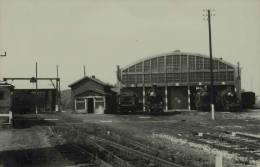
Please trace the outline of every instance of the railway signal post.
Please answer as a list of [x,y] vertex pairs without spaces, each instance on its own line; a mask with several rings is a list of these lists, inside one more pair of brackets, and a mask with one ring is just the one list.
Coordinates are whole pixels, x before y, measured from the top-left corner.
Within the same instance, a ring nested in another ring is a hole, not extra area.
[[216,10],[212,9],[214,10],[208,9],[202,11],[206,11],[206,14],[202,15],[207,17],[206,20],[208,21],[209,33],[209,43],[210,59],[210,73],[211,87],[210,85],[211,89],[211,108],[212,116],[212,120],[215,120],[214,113],[215,112],[213,96],[213,70],[212,55],[212,49],[211,34],[211,16],[215,16],[215,14],[212,14],[211,11],[213,12]]

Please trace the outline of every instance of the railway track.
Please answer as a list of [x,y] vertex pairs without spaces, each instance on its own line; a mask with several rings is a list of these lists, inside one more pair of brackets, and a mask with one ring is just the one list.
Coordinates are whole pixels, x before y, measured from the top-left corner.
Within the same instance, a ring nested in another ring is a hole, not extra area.
[[[255,137],[241,134],[237,134],[237,136],[236,137],[232,136],[232,132],[217,130],[218,134],[202,133],[192,127],[187,128],[179,126],[176,126],[180,131],[184,131],[188,132],[193,135],[189,136],[181,136],[183,137],[194,142],[198,142],[198,143],[210,145],[215,148],[221,149],[222,150],[226,150],[233,153],[237,153],[243,156],[252,157],[255,159],[260,159],[260,144],[257,143],[260,141],[260,139]],[[249,138],[252,140],[244,140],[239,137],[240,136],[244,138]]]
[[[182,167],[179,165],[157,156],[160,154],[162,157],[164,154],[152,148],[146,146],[138,142],[125,138],[123,144],[118,143],[105,138],[83,132],[79,128],[65,122],[63,125],[59,124],[59,130],[52,131],[56,135],[61,137],[67,141],[74,149],[67,149],[63,152],[70,154],[75,154],[68,151],[71,150],[76,149],[87,155],[91,155],[95,159],[91,161],[98,162],[98,166],[116,166],[120,167],[124,166],[129,167],[160,166],[165,167]],[[86,146],[82,145],[76,145],[68,138],[72,137],[76,137],[76,136],[84,140],[85,143],[88,143],[88,147],[84,148]],[[88,152],[89,148],[90,143],[93,147],[91,152]],[[77,163],[83,163],[77,160],[73,160]],[[68,134],[63,134],[60,132],[65,132]]]

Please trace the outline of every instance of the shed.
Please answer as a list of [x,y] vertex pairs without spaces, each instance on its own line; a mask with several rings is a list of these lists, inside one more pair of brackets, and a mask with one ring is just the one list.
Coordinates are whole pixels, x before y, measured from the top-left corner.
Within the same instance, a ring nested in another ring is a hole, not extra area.
[[14,86],[10,84],[6,83],[0,83],[0,124],[11,124],[12,115],[13,101],[13,96]]
[[74,108],[75,112],[80,113],[93,113],[97,114],[112,113],[115,111],[116,107],[116,94],[117,93],[112,90],[112,85],[106,83],[102,81],[101,81],[94,76],[90,77],[86,76],[82,78],[69,85],[70,89],[71,87],[71,92],[73,100],[75,104]]

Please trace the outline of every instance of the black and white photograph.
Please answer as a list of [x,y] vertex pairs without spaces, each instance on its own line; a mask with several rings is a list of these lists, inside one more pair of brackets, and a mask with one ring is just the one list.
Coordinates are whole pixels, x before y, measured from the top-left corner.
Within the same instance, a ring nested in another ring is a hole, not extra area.
[[260,167],[260,18],[260,0],[76,0],[0,0],[0,167]]

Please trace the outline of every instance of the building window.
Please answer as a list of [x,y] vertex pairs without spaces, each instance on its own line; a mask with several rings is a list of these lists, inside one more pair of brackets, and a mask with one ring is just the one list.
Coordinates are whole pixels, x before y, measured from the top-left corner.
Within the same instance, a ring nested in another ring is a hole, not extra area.
[[158,74],[158,83],[165,83],[165,77],[164,73],[160,73],[162,74]]
[[154,83],[158,83],[158,74],[152,74],[151,77],[151,82]]
[[226,79],[226,72],[220,72],[220,81],[223,82],[224,81],[225,83]]
[[76,101],[76,110],[85,110],[85,100],[82,98],[77,98]]
[[128,83],[128,75],[124,74],[122,76],[122,83],[127,85]]
[[155,59],[151,59],[151,71],[153,72],[157,72],[158,68],[157,70],[157,58],[153,58]]
[[122,71],[123,73],[127,73],[128,72],[128,68]]
[[196,70],[203,70],[203,58],[201,57],[196,57]]
[[209,72],[205,72],[204,75],[204,81],[206,82],[210,82],[211,80],[210,73]]
[[158,70],[159,72],[163,72],[165,67],[164,62],[164,57],[159,57],[158,60]]
[[139,62],[136,66],[136,72],[142,72],[142,61],[140,64]]
[[181,71],[187,71],[187,56],[185,55],[181,55]]
[[189,69],[191,70],[195,70],[196,69],[195,66],[195,56],[189,56]]
[[203,72],[198,72],[197,75],[197,82],[204,82],[204,79]]
[[177,74],[174,74],[174,83],[180,83],[181,81],[181,76],[178,72]]
[[213,74],[214,82],[218,82],[219,80],[219,73],[218,72],[214,72]]
[[185,83],[186,81],[187,83],[187,73],[181,73],[181,82]]
[[135,72],[135,66],[131,66],[129,69],[129,72]]
[[136,75],[132,74],[128,76],[129,80],[129,84],[136,84],[135,77],[135,76]]
[[0,91],[0,100],[4,100],[4,91]]
[[232,71],[228,72],[227,73],[227,81],[234,81],[234,72]]
[[175,71],[179,71],[180,69],[180,56],[179,55],[175,55],[174,57],[173,55],[173,70]]
[[220,70],[225,69],[226,69],[226,64],[219,62],[219,68]]
[[142,74],[137,74],[136,76],[136,80],[137,84],[142,84],[143,83],[142,80]]
[[218,69],[218,62],[214,60],[213,61],[213,69]]
[[151,79],[150,74],[144,74],[144,83],[146,84],[150,84],[151,83]]
[[173,56],[167,56],[166,59],[166,70],[169,71],[173,71]]
[[210,59],[206,58],[204,58],[204,68],[205,70],[209,70],[210,68]]
[[144,72],[150,72],[150,60],[146,60],[148,61],[144,61]]
[[231,66],[227,65],[227,69],[235,69]]
[[174,74],[170,73],[166,74],[166,77],[167,83],[173,83],[174,81]]
[[189,73],[189,81],[192,82],[196,82],[196,73]]

